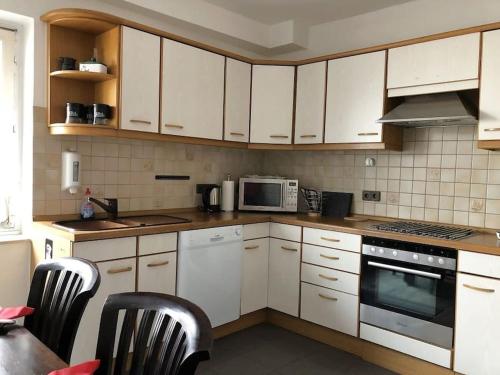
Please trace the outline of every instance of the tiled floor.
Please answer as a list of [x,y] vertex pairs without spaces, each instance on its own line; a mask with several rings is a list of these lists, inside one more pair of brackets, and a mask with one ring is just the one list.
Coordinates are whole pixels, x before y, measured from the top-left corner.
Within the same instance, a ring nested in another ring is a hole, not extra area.
[[285,330],[268,324],[262,324],[215,341],[211,360],[201,363],[196,374],[207,375],[258,375],[262,374],[287,375],[334,375],[338,374],[353,375],[389,375],[394,373],[364,361],[358,357]]

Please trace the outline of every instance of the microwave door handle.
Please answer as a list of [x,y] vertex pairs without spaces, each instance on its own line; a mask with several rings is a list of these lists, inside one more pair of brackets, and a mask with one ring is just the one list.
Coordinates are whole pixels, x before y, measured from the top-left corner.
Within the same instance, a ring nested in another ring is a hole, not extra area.
[[423,271],[411,269],[408,268],[391,265],[376,262],[370,261],[368,261],[368,265],[384,269],[403,272],[406,273],[422,276],[437,279],[441,279],[441,275],[439,274]]
[[283,182],[282,185],[282,189],[281,204],[281,208],[285,209],[285,202],[286,186],[286,182]]

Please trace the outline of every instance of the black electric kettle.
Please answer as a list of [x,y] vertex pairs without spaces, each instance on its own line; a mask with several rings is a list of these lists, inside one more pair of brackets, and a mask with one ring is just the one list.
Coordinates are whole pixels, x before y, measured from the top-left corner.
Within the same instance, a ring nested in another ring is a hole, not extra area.
[[201,210],[208,212],[220,212],[221,187],[219,185],[211,184],[196,184],[196,192],[202,195],[202,205]]

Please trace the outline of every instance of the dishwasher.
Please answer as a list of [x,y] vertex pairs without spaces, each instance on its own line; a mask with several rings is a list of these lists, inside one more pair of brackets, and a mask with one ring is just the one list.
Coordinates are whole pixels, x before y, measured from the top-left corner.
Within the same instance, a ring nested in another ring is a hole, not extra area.
[[213,328],[238,319],[240,315],[240,293],[243,243],[242,234],[242,226],[238,225],[180,232],[179,236],[177,286],[177,295],[190,301],[202,308],[209,318]]

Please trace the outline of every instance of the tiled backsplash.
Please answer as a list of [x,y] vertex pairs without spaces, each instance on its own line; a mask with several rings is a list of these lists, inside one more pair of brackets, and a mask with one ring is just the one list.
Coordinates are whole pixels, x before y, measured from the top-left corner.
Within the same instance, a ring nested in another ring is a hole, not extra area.
[[[353,209],[354,213],[409,219],[425,220],[492,228],[500,228],[500,153],[477,149],[476,133],[474,127],[405,129],[403,152],[384,151],[266,152],[264,170],[265,174],[282,174],[297,177],[301,186],[314,187],[324,190],[354,192]],[[381,202],[362,202],[361,190],[381,190]],[[365,157],[374,157],[377,165],[373,167],[365,167]]]
[[[134,140],[96,137],[49,136],[46,121],[46,109],[36,107],[34,113],[34,216],[78,213],[83,196],[82,188],[75,196],[61,190],[61,151],[75,148],[82,156],[82,187],[90,187],[94,196],[98,198],[109,197],[119,197],[119,211],[193,207],[200,203],[194,189],[197,183],[220,183],[229,172],[236,180],[242,174],[259,172],[263,153],[245,150]],[[191,179],[187,181],[155,180],[155,174],[189,175]]]

